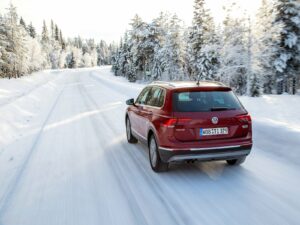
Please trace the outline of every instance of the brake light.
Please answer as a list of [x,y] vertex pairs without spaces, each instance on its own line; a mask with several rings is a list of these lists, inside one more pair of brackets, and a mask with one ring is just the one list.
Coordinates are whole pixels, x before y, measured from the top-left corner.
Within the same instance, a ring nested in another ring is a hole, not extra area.
[[177,119],[175,118],[169,118],[171,119],[166,119],[168,120],[164,121],[162,125],[168,127],[174,127],[175,123],[176,125]]
[[243,123],[251,123],[252,119],[251,121],[251,116],[248,114],[244,115],[237,116],[237,118],[238,120]]
[[171,119],[166,119],[168,120],[164,121],[162,125],[167,127],[172,128],[177,124],[182,124],[187,123],[191,121],[191,119],[187,118],[169,118]]

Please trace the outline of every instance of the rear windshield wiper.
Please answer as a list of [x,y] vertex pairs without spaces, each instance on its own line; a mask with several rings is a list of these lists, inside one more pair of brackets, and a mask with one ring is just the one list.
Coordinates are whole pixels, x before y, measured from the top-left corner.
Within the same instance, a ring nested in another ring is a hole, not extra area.
[[209,110],[211,111],[221,111],[232,110],[236,110],[236,108],[222,107],[214,107]]

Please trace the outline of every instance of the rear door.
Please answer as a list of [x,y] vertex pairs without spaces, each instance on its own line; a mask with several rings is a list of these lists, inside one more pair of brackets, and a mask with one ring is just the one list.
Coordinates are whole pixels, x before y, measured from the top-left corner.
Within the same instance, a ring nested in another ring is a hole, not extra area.
[[148,127],[149,129],[149,124],[152,123],[154,118],[156,118],[159,112],[161,107],[163,106],[165,93],[164,89],[161,89],[163,88],[157,86],[153,86],[150,91],[148,95],[147,100],[143,108],[141,113],[143,118],[143,121],[141,121],[141,134],[147,137]]
[[143,109],[145,104],[148,97],[148,95],[151,89],[151,87],[147,87],[142,90],[142,91],[135,102],[135,107],[133,107],[131,119],[132,129],[134,132],[135,133],[140,136],[143,137],[142,134],[141,129],[142,131],[142,124],[144,119],[143,118]]
[[240,121],[239,116],[247,113],[240,103],[235,95],[230,91],[193,91],[189,92],[175,92],[173,95],[173,105],[174,117],[178,119],[174,129],[174,135],[177,140],[182,141],[196,141],[218,139],[227,139],[240,137],[244,135],[246,136],[248,132],[244,123]]

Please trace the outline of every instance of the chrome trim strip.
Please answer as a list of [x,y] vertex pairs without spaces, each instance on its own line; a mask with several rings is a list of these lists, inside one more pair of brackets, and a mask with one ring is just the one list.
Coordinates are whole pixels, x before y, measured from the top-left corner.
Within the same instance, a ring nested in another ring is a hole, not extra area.
[[168,162],[177,161],[188,160],[192,159],[203,160],[216,159],[221,159],[235,157],[244,156],[249,154],[251,150],[244,150],[240,151],[224,153],[216,153],[206,154],[200,155],[202,154],[192,155],[176,155],[171,157],[168,161]]
[[210,150],[226,149],[237,148],[241,147],[241,145],[232,145],[234,146],[229,146],[215,147],[199,148],[182,149],[178,149],[170,148],[159,147],[159,149],[168,151],[181,150],[197,151]]
[[140,137],[144,139],[145,140],[147,140],[147,138],[146,138],[134,129],[132,127],[131,129],[132,131]]
[[[160,150],[170,151],[174,151],[176,149],[169,148],[159,147]],[[190,150],[188,149],[182,149],[185,150]]]
[[228,146],[216,147],[202,148],[192,148],[189,150],[193,151],[204,150],[208,150],[223,149],[238,148],[242,146],[240,145],[234,145],[232,146]]

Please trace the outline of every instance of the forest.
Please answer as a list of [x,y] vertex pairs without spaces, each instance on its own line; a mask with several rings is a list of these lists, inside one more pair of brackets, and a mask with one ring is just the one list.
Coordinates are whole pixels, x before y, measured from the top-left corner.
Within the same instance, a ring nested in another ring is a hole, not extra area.
[[74,38],[64,37],[63,32],[52,19],[48,25],[46,21],[41,22],[42,30],[39,35],[32,23],[26,24],[25,20],[18,15],[16,6],[10,4],[4,13],[0,12],[0,77],[15,78],[41,70],[48,69],[79,68],[106,65],[112,65],[112,70],[116,76],[123,76],[132,82],[139,80],[145,81],[162,80],[214,80],[222,82],[232,87],[238,95],[258,96],[265,94],[280,94],[284,93],[295,94],[300,87],[300,3],[296,0],[262,0],[261,5],[254,18],[245,12],[240,16],[235,16],[235,12],[241,11],[239,4],[232,0],[230,4],[225,5],[223,9],[226,15],[221,23],[216,24],[210,10],[206,5],[206,0],[194,0],[193,24],[187,25],[175,14],[162,12],[150,22],[144,21],[137,13],[130,22],[130,28],[123,35],[119,44],[112,43],[108,44],[104,40],[84,39],[79,36]]
[[298,0],[263,0],[255,18],[251,18],[245,12],[243,16],[237,17],[233,14],[241,8],[235,1],[224,7],[225,17],[222,24],[216,24],[204,0],[195,0],[193,21],[190,26],[185,26],[176,14],[162,13],[147,24],[139,15],[135,15],[130,24],[131,28],[125,32],[113,57],[113,72],[118,76],[123,76],[132,82],[139,80],[214,80],[220,81],[234,88],[235,92],[240,95],[257,96],[264,94],[281,94],[286,92],[294,95],[299,87],[300,67],[300,5]]
[[41,34],[37,34],[35,27],[30,23],[27,25],[24,19],[18,15],[16,7],[11,3],[5,13],[0,15],[0,77],[15,78],[38,71],[46,69],[80,68],[85,67],[90,67],[111,64],[112,52],[115,52],[113,43],[108,45],[103,39],[97,42],[93,39],[83,39],[79,36],[74,38],[64,38],[62,30],[51,19],[49,27],[45,21],[42,23],[42,30]]

